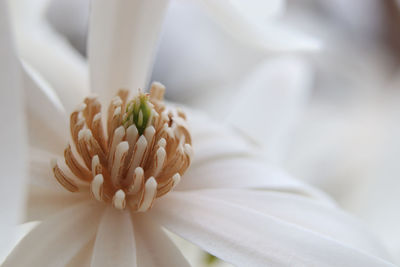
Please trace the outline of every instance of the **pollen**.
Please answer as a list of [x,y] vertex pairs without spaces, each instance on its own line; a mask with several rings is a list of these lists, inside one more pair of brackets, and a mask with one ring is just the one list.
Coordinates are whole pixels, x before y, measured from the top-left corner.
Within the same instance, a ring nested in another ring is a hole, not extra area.
[[168,107],[163,102],[165,87],[159,83],[153,83],[149,95],[138,91],[128,102],[129,90],[119,90],[118,94],[112,99],[105,116],[102,115],[101,105],[97,97],[87,97],[84,101],[70,116],[71,141],[64,150],[64,160],[52,160],[51,165],[55,179],[67,190],[71,192],[89,192],[93,199],[110,204],[117,209],[128,209],[139,212],[144,212],[151,208],[155,199],[167,194],[178,184],[191,162],[193,153],[191,144],[191,137],[187,124],[185,113],[180,109]]

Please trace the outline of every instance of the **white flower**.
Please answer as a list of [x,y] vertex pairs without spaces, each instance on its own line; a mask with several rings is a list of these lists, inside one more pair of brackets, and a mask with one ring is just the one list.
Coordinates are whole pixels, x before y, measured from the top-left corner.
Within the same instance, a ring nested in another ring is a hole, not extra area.
[[[291,178],[281,171],[269,166],[259,159],[248,143],[227,129],[194,111],[189,112],[187,120],[191,127],[195,155],[192,165],[182,178],[181,183],[171,192],[155,201],[152,209],[145,212],[132,212],[127,208],[120,210],[93,200],[87,192],[67,192],[55,179],[49,165],[50,159],[61,155],[68,134],[66,116],[76,104],[82,101],[81,94],[88,93],[65,89],[85,74],[80,74],[76,80],[65,79],[80,71],[71,64],[62,69],[64,61],[71,63],[66,55],[60,55],[39,73],[32,67],[34,62],[26,61],[24,81],[29,123],[27,129],[30,140],[30,184],[27,205],[27,220],[41,220],[40,224],[21,241],[5,261],[5,266],[188,266],[187,262],[166,234],[164,228],[196,244],[217,257],[239,266],[311,266],[392,266],[386,259],[386,254],[358,222],[341,211],[322,193]],[[90,34],[90,54],[91,91],[98,93],[105,104],[119,87],[137,88],[146,82],[147,72],[133,81],[130,75],[136,63],[150,69],[152,49],[140,50],[141,45],[154,45],[161,22],[163,7],[154,5],[158,1],[136,2],[119,2],[99,1],[94,3]],[[146,21],[146,39],[141,28],[131,32],[117,31]],[[52,40],[47,40],[50,49],[56,45]],[[117,51],[126,53],[126,57],[114,55]],[[139,16],[130,16],[135,7]],[[149,17],[149,13],[157,15]]]

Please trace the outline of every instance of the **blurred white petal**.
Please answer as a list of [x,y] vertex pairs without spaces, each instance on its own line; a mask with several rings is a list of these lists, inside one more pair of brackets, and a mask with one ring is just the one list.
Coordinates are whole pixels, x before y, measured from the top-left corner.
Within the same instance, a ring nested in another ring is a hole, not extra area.
[[136,0],[130,1],[115,1],[101,0],[92,2],[92,7],[89,27],[88,46],[88,53],[90,68],[90,82],[91,91],[97,93],[103,101],[111,99],[120,88],[125,88],[135,91],[139,88],[143,89],[147,88],[148,80],[150,76],[158,40],[165,12],[169,1],[161,0],[140,1]]
[[155,267],[162,266],[169,267],[173,267],[177,266],[181,267],[190,266],[180,251],[156,222],[149,216],[145,216],[138,214],[133,217],[135,228],[135,235],[137,247],[138,266]]
[[44,14],[48,5],[49,0],[17,0],[15,1],[9,1],[14,29],[16,34],[17,45],[20,57],[35,69],[49,84],[56,92],[63,104],[67,112],[71,112],[76,105],[89,93],[88,86],[87,65],[84,59],[71,46],[66,40],[52,29],[45,19]]
[[231,105],[226,121],[254,140],[264,148],[267,158],[273,162],[280,162],[284,157],[286,153],[286,148],[289,135],[293,129],[295,124],[305,107],[309,97],[312,77],[310,67],[303,61],[297,58],[279,58],[276,60],[270,60],[259,65],[245,80],[240,86]]
[[[0,250],[4,249],[13,237],[13,232],[11,229],[20,219],[23,200],[24,198],[24,182],[27,169],[26,164],[27,159],[26,154],[27,150],[26,143],[23,98],[23,86],[20,66],[14,51],[12,36],[10,30],[9,16],[7,6],[5,1],[0,1],[0,38],[1,36],[0,49],[0,119],[2,126],[0,132],[0,168],[1,172],[0,187],[0,192],[2,199],[0,206]],[[0,251],[0,254],[4,253]]]
[[[29,142],[31,146],[45,149],[54,153],[58,153],[68,139],[67,116],[64,108],[60,100],[54,91],[38,73],[28,65],[24,64],[24,70],[23,74],[25,91],[26,111],[28,122],[28,128]],[[50,121],[53,123],[48,123]]]
[[91,3],[91,0],[51,0],[46,13],[46,17],[55,30],[67,38],[70,43],[83,55],[86,55],[86,47],[89,19],[89,15]]
[[110,206],[108,206],[102,216],[96,236],[96,240],[94,246],[91,264],[92,267],[125,266],[130,266],[134,267],[137,266],[136,261],[136,249],[133,225],[131,219],[130,212],[126,211],[124,212],[116,209]]
[[94,237],[102,209],[97,205],[90,201],[77,205],[71,207],[61,212],[55,214],[50,218],[39,225],[26,235],[4,262],[3,266],[63,266],[71,260],[76,253]]
[[240,41],[254,48],[276,51],[295,50],[315,50],[320,48],[320,45],[318,41],[306,35],[286,27],[275,22],[261,23],[257,20],[258,16],[253,16],[253,12],[249,12],[249,9],[245,9],[241,8],[242,5],[237,5],[235,1],[212,0],[208,0],[203,3],[210,14],[220,25],[225,30]]

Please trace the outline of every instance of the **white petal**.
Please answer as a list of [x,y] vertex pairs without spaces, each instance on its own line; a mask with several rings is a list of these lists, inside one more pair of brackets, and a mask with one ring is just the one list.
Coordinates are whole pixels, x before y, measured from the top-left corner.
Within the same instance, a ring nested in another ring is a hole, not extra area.
[[222,125],[211,118],[188,108],[184,108],[187,114],[189,126],[193,139],[194,158],[193,163],[195,165],[202,165],[214,160],[228,157],[247,156],[254,156],[255,154],[259,154],[259,150],[243,137],[237,134],[235,130],[225,125]]
[[265,22],[266,19],[270,19],[272,17],[277,17],[275,16],[280,15],[284,12],[285,6],[285,0],[273,0],[269,1],[255,0],[246,1],[234,0],[229,0],[230,4],[243,14],[243,16],[247,17],[250,19],[262,22]]
[[198,194],[210,197],[256,210],[269,215],[297,225],[308,230],[322,234],[345,244],[375,255],[384,258],[388,258],[388,254],[361,222],[335,207],[328,207],[314,200],[300,196],[286,193],[262,191],[226,189],[219,189],[217,190],[205,190],[198,192]]
[[60,100],[54,91],[34,69],[27,64],[24,64],[23,78],[25,90],[25,99],[27,108],[26,112],[28,121],[28,132],[30,144],[35,147],[55,153],[61,152],[67,140],[69,131],[67,127],[67,118],[65,110]]
[[143,214],[138,214],[133,217],[135,228],[135,233],[137,249],[138,266],[155,267],[161,266],[170,267],[180,266],[178,267],[190,266],[180,251],[156,222],[152,220],[151,216],[143,216]]
[[26,0],[17,0],[15,1],[9,1],[12,13],[19,53],[23,60],[28,63],[37,70],[57,93],[61,100],[67,112],[71,112],[74,107],[81,102],[84,97],[88,95],[89,91],[88,84],[87,65],[83,58],[75,51],[67,41],[60,36],[50,27],[45,19],[45,12],[49,0],[38,0],[34,1]]
[[[283,158],[286,152],[285,148],[289,135],[293,129],[307,103],[310,94],[312,77],[310,67],[302,59],[291,57],[283,57],[273,60],[270,59],[258,65],[244,81],[227,109],[228,116],[224,118],[229,123],[254,140],[264,148],[267,158],[273,162],[280,162]],[[230,88],[224,90],[227,95],[232,89]]]
[[68,263],[66,266],[67,267],[85,267],[90,266],[91,258],[92,253],[94,244],[94,239],[90,241],[82,248],[78,252]]
[[195,190],[211,188],[249,188],[264,189],[288,192],[310,196],[317,198],[327,203],[332,203],[330,197],[320,191],[309,186],[293,178],[285,172],[278,168],[267,164],[259,159],[252,157],[231,157],[227,156],[226,158],[217,159],[206,164],[198,165],[193,164],[187,171],[182,178],[175,190]]
[[19,65],[14,50],[12,37],[10,32],[7,8],[5,1],[0,1],[0,36],[1,36],[0,49],[0,120],[2,124],[0,132],[0,168],[1,172],[0,187],[1,202],[0,203],[0,249],[7,245],[11,238],[12,232],[10,227],[17,223],[19,219],[24,195],[24,182],[27,170],[26,161],[26,140],[24,124],[25,123],[23,114],[24,110],[22,95],[22,79]]
[[90,0],[54,0],[50,2],[50,3],[46,13],[46,16],[49,22],[54,28],[58,32],[62,35],[68,38],[74,48],[75,48],[82,54],[86,54],[86,48],[87,30],[89,17],[89,13],[91,2]]
[[28,234],[24,238],[15,248],[6,260],[3,266],[65,266],[81,248],[89,242],[95,233],[101,212],[101,205],[93,202],[84,202],[59,213],[56,214],[39,225]]
[[319,42],[298,32],[277,24],[274,24],[270,21],[263,23],[247,9],[241,9],[241,5],[237,5],[235,1],[213,0],[206,0],[204,3],[207,10],[214,19],[230,34],[247,45],[257,48],[271,51],[300,50],[313,50],[321,48]]
[[326,237],[306,230],[273,217],[222,201],[201,197],[194,194],[172,192],[161,201],[155,204],[151,213],[162,225],[186,239],[198,245],[212,254],[235,265],[242,266],[354,266],[394,266],[386,261],[335,241]]
[[136,252],[134,231],[129,210],[121,211],[109,206],[106,209],[99,226],[93,251],[91,266],[96,267],[121,266],[137,266],[136,261]]
[[65,190],[62,192],[48,188],[39,187],[35,186],[30,186],[27,193],[28,195],[26,204],[26,208],[24,221],[33,221],[37,220],[41,221],[46,219],[56,213],[63,210],[68,208],[73,205],[83,201],[89,199],[89,195],[87,192],[83,193],[72,193]]
[[50,153],[46,151],[33,148],[31,148],[29,152],[29,160],[30,158],[29,167],[29,179],[28,183],[33,186],[45,188],[58,192],[65,192],[65,188],[59,184],[55,178],[50,164],[52,159],[57,158],[57,155]]
[[90,76],[91,90],[101,96],[103,100],[109,101],[116,93],[118,89],[125,88],[136,91],[139,88],[145,89],[150,77],[156,47],[165,11],[169,1],[161,0],[140,1],[136,0],[128,1],[116,1],[100,0],[98,1],[93,1],[89,28],[88,51],[90,66]]

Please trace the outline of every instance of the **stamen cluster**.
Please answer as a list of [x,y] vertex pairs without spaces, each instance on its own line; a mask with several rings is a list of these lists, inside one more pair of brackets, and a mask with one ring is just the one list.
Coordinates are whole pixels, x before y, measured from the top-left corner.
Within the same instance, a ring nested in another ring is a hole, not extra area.
[[82,105],[70,115],[70,128],[72,140],[72,145],[68,145],[64,151],[64,163],[53,159],[52,167],[55,178],[63,187],[72,192],[89,190],[94,199],[111,204],[119,210],[128,207],[134,211],[146,211],[151,207],[155,199],[162,196],[172,190],[179,182],[182,176],[190,164],[192,156],[191,137],[186,122],[186,116],[181,110],[168,108],[163,102],[165,87],[158,83],[153,83],[149,94],[138,93],[131,101],[127,102],[129,91],[120,89],[117,96],[113,98],[108,108],[107,114],[106,127],[103,127],[100,101],[95,97],[87,97]]

